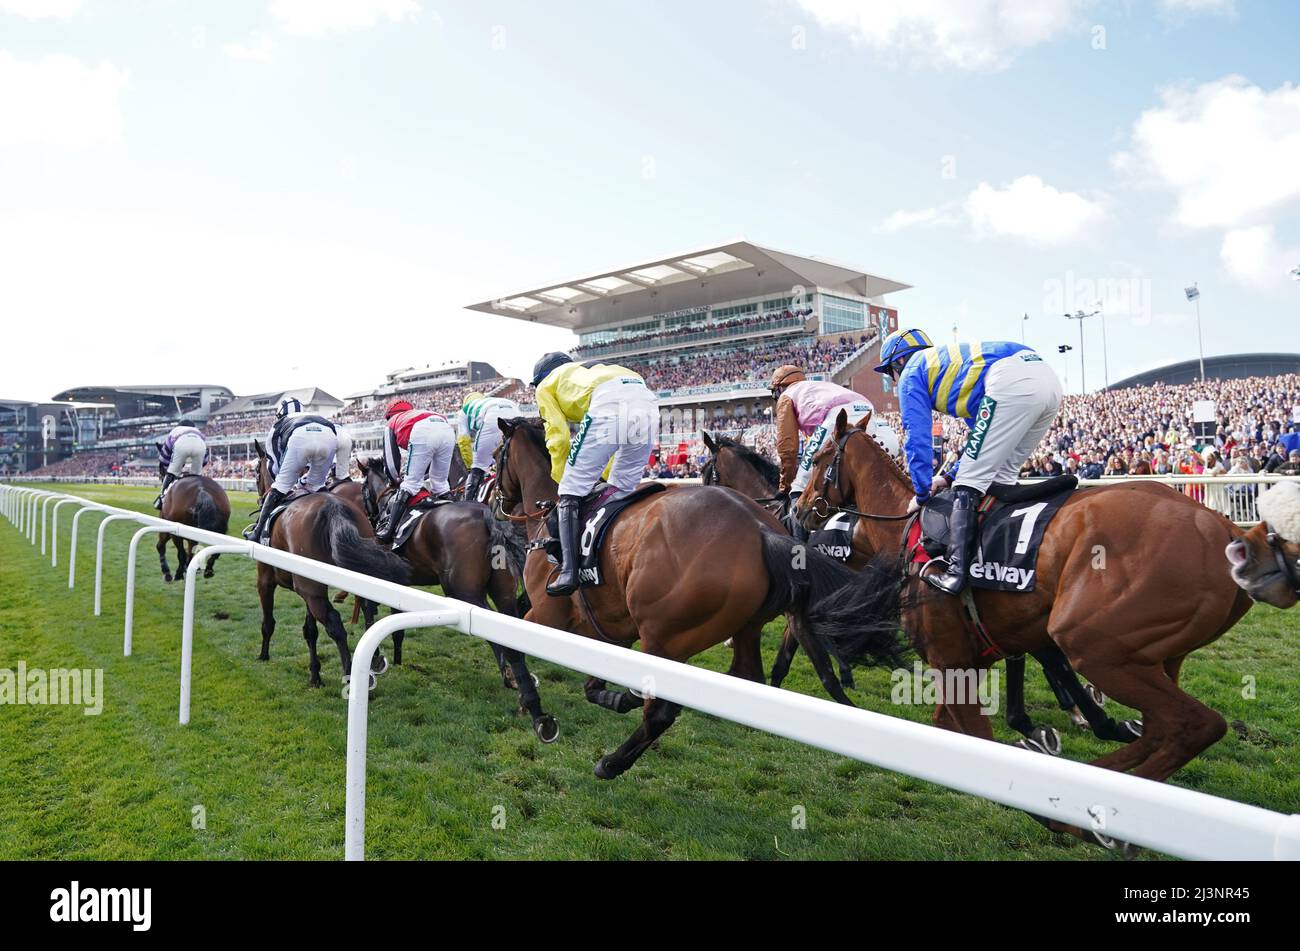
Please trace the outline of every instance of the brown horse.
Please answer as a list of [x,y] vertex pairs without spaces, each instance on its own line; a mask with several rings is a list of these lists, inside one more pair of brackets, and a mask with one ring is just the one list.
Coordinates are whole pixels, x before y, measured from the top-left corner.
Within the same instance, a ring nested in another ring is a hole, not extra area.
[[[720,487],[679,486],[654,494],[626,510],[610,527],[600,556],[604,583],[562,598],[548,596],[544,589],[553,569],[544,550],[531,550],[523,574],[531,602],[527,620],[629,647],[638,640],[644,653],[681,662],[730,637],[734,649],[730,674],[763,683],[759,640],[764,623],[787,611],[802,645],[826,651],[826,644],[848,636],[859,642],[862,656],[895,665],[901,650],[896,617],[891,617],[891,587],[852,572],[820,554],[800,550],[771,514],[736,491]],[[545,535],[545,516],[558,500],[540,419],[500,420],[504,438],[496,454],[498,511],[527,525],[530,542]],[[619,749],[600,758],[594,770],[598,778],[612,779],[628,769],[675,720],[682,706],[653,696],[607,690],[604,682],[594,677],[586,681],[587,700],[620,713],[642,707],[643,722]]]
[[[409,569],[404,561],[374,541],[372,528],[363,513],[344,500],[328,492],[317,492],[293,502],[274,523],[270,539],[271,547],[403,585],[409,581]],[[300,595],[308,607],[302,633],[310,651],[310,686],[321,687],[320,662],[317,651],[318,623],[323,625],[338,648],[342,666],[345,697],[351,674],[351,659],[344,622],[329,601],[327,585],[258,562],[257,586],[263,612],[261,661],[269,661],[269,644],[275,628],[274,601],[276,586],[292,589]],[[259,496],[265,496],[272,483],[265,450],[260,441],[253,441],[258,457],[257,484]],[[375,672],[383,673],[388,663],[377,651],[370,675],[370,687],[374,685]],[[360,601],[366,627],[373,623],[376,608],[371,601]]]
[[[514,617],[522,616],[518,593],[518,583],[524,560],[522,540],[507,526],[494,519],[486,506],[476,502],[451,502],[437,506],[423,515],[411,536],[397,551],[410,564],[413,585],[440,585],[445,596],[487,608],[489,595],[498,612]],[[543,711],[535,679],[528,669],[526,659],[521,652],[489,642],[506,687],[519,690],[521,708],[531,716],[535,733],[545,743],[553,742],[560,732],[556,720]],[[371,523],[377,522],[397,486],[388,477],[383,460],[362,461],[364,503]],[[394,633],[394,663],[401,664],[402,631]]]
[[[1048,526],[1037,558],[1036,589],[1025,594],[975,590],[973,600],[999,654],[1012,657],[1056,644],[1075,669],[1108,695],[1143,712],[1143,734],[1133,742],[1095,760],[1093,764],[1162,781],[1223,736],[1227,726],[1222,716],[1181,690],[1178,672],[1189,653],[1219,638],[1247,612],[1251,601],[1223,572],[1216,552],[1243,533],[1231,521],[1165,485],[1127,482],[1111,486],[1076,490]],[[931,667],[944,671],[977,671],[996,660],[978,638],[960,599],[934,592],[904,565],[904,531],[899,520],[913,495],[909,476],[862,428],[847,426],[843,411],[836,420],[835,436],[815,457],[811,480],[797,503],[801,519],[811,530],[838,509],[856,506],[865,510],[854,531],[855,561],[884,554],[896,561],[895,583],[904,586],[904,627]],[[987,739],[993,734],[977,697],[944,697],[934,714],[936,724]],[[1051,827],[1088,837],[1079,830],[1053,822]],[[838,476],[826,479],[833,461]]]
[[[184,476],[173,483],[163,500],[161,515],[163,519],[221,534],[227,533],[231,511],[229,499],[224,489],[211,478],[198,474]],[[195,543],[176,536],[163,533],[158,536],[157,548],[164,581],[170,583],[173,579],[167,560],[166,549],[169,540],[174,542],[178,557],[177,578],[184,573],[192,557]],[[218,555],[208,560],[203,573],[204,578],[212,578]]]
[[[1129,742],[1140,734],[1140,723],[1129,721],[1118,723],[1107,715],[1089,690],[1081,684],[1062,653],[1054,645],[1032,653],[1042,667],[1045,677],[1059,704],[1077,726],[1090,728],[1099,739]],[[702,483],[730,486],[770,507],[782,501],[776,497],[779,481],[779,468],[762,454],[724,437],[714,438],[704,432],[704,442],[712,455],[701,471]],[[1007,698],[1005,717],[1007,724],[1025,737],[1022,746],[1052,755],[1059,755],[1061,748],[1060,736],[1054,727],[1036,726],[1026,709],[1024,699],[1025,661],[1023,656],[1006,658]],[[772,669],[771,685],[779,688],[785,677],[798,647],[787,626]],[[840,683],[849,688],[853,686],[847,666],[842,666]],[[833,698],[838,700],[837,687],[818,671]],[[847,697],[839,702],[851,703]]]

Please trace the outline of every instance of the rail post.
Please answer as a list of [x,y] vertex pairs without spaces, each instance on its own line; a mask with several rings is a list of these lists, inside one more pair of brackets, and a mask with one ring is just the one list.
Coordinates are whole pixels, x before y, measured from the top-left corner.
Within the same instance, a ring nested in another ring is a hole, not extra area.
[[80,508],[73,516],[70,537],[70,543],[68,581],[68,587],[71,591],[75,586],[75,573],[79,519],[88,512],[110,512],[110,508],[92,503]]
[[198,572],[209,559],[223,553],[240,554],[252,557],[251,542],[210,545],[195,553],[186,570],[182,640],[179,723],[186,726],[190,718],[190,710],[192,675],[192,652],[195,600]]
[[97,534],[95,573],[94,616],[101,616],[102,594],[102,572],[105,531],[108,525],[115,521],[125,520],[136,521],[140,517],[133,514],[115,512],[102,519]]
[[160,522],[156,524],[146,524],[133,535],[128,551],[125,599],[123,655],[128,657],[132,654],[133,634],[134,600],[136,581],[136,557],[139,544],[144,535],[153,532],[170,533],[172,529],[180,527],[172,523]]

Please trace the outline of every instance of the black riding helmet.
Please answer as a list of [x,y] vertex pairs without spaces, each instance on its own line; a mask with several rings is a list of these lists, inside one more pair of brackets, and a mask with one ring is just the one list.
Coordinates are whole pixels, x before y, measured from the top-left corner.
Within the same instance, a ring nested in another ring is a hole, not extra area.
[[562,352],[550,352],[541,357],[535,364],[532,382],[532,386],[537,387],[557,367],[573,362],[569,354]]

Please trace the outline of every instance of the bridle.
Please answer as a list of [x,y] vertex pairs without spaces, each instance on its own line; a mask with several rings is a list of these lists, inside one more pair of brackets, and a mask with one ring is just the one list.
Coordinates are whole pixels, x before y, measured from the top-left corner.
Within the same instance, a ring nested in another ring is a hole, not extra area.
[[[509,460],[509,447],[516,430],[506,434],[497,452],[495,490],[492,505],[493,514],[499,521],[527,522],[545,518],[556,505],[554,501],[540,500],[536,503],[537,509],[531,513],[526,511],[522,499],[509,497],[505,490],[505,476]],[[515,508],[520,510],[521,515],[512,514]]]
[[1266,539],[1268,544],[1273,553],[1280,570],[1293,592],[1300,596],[1300,579],[1297,575],[1297,565],[1293,565],[1288,559],[1282,545],[1283,538],[1270,526],[1266,525],[1267,530]]
[[902,521],[911,517],[909,513],[895,514],[882,514],[866,513],[842,504],[837,506],[831,504],[827,494],[832,487],[838,492],[841,499],[846,498],[842,487],[843,475],[843,459],[847,443],[856,433],[866,438],[872,438],[863,430],[852,427],[834,441],[834,455],[822,475],[820,488],[822,493],[815,500],[812,506],[813,512],[823,519],[837,513],[845,513],[872,520],[887,521]]

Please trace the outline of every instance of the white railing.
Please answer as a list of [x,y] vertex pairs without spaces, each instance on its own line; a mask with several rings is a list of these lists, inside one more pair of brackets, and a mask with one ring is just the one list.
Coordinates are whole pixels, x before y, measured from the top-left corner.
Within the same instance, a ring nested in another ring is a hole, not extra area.
[[[1289,815],[1074,762],[1058,760],[999,744],[735,678],[578,636],[259,545],[39,489],[0,485],[0,511],[34,544],[38,507],[44,536],[45,504],[52,499],[141,523],[141,532],[162,530],[281,568],[411,614],[376,622],[358,641],[352,660],[357,670],[367,670],[378,644],[396,628],[443,625],[618,684],[636,684],[657,696],[725,719],[1044,816],[1178,856],[1205,859],[1300,859],[1300,815]],[[363,859],[368,693],[353,682],[349,695],[347,758],[345,858]],[[188,722],[197,573],[203,561],[196,557],[187,570],[181,669],[181,723]],[[131,610],[133,580],[127,594],[127,611]],[[76,517],[69,546],[76,548]]]
[[[42,484],[102,485],[116,485],[138,487],[160,487],[160,482],[156,476],[27,476],[21,474],[1,481]],[[214,481],[227,491],[256,491],[256,480],[252,478],[213,477]]]

